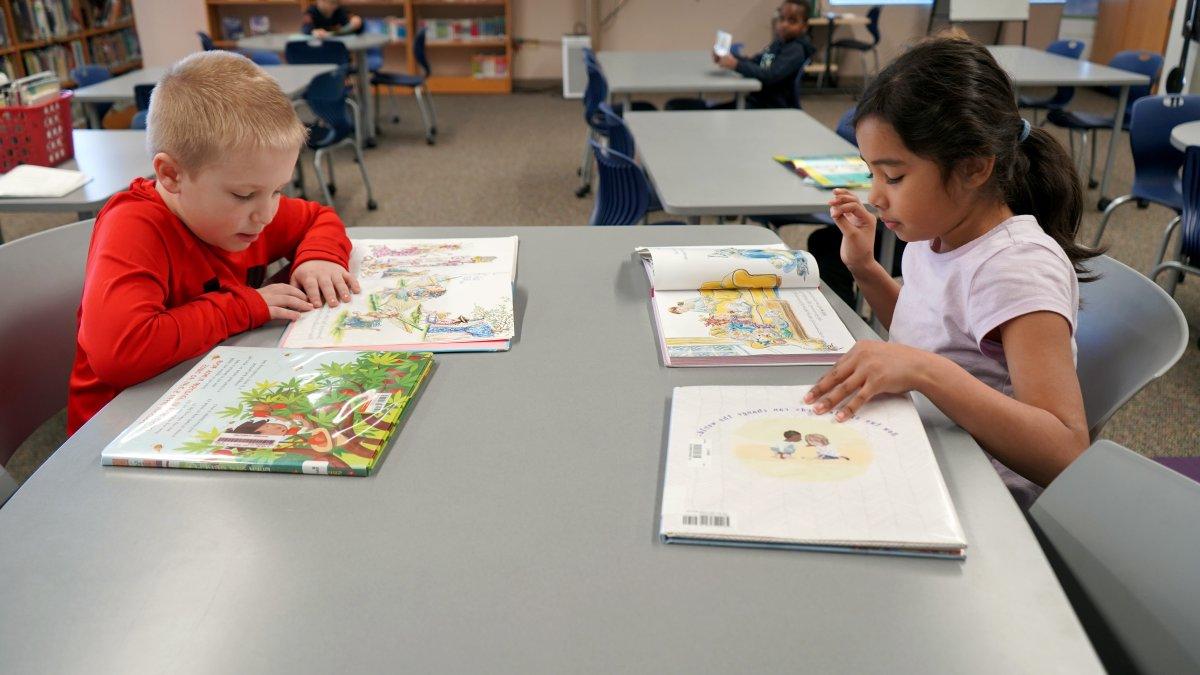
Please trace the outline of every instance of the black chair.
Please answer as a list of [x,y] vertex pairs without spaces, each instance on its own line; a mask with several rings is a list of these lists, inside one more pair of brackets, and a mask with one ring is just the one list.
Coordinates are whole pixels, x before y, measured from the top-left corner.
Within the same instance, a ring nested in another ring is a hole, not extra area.
[[[880,41],[880,34],[879,23],[882,6],[874,6],[867,13],[868,23],[867,28],[873,39],[871,43],[851,38],[845,38],[834,41],[830,46],[831,50],[845,49],[859,52],[862,59],[863,67],[864,88],[869,79],[868,74],[870,72],[877,74],[880,68],[877,46]],[[872,53],[874,60],[874,70],[868,72],[866,53]]]
[[[416,75],[405,73],[381,71],[374,72],[371,81],[376,103],[375,108],[379,110],[379,94],[381,86],[412,88],[425,126],[427,144],[432,145],[436,142],[437,130],[436,115],[431,95],[427,83],[431,69],[426,53],[426,28],[421,28],[416,34],[414,44],[414,56],[423,73]],[[393,116],[393,123],[399,123],[399,114]]]

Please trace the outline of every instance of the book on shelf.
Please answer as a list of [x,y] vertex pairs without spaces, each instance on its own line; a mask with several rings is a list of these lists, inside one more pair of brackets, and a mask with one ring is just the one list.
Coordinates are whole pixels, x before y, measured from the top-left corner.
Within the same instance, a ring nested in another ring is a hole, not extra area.
[[840,155],[798,156],[775,156],[775,160],[801,177],[808,183],[823,188],[868,189],[871,185],[871,174],[869,168],[863,159],[856,155]]
[[802,401],[808,386],[699,386],[674,388],[660,514],[660,538],[667,543],[795,549],[964,559],[967,541],[917,411],[909,397],[885,396],[871,400],[846,422],[835,422],[830,414],[818,415]]
[[244,35],[244,27],[242,21],[239,17],[227,16],[223,16],[221,20],[222,33],[225,39],[230,40],[236,40],[241,39]]
[[90,38],[90,43],[93,63],[103,64],[111,67],[124,65],[140,58],[141,54],[140,47],[136,35],[132,29],[123,29],[116,32],[98,35]]
[[254,15],[249,17],[248,24],[250,35],[265,35],[270,33],[270,17],[266,15]]
[[101,453],[102,465],[141,467],[238,470],[332,475],[367,476],[376,467],[430,369],[432,354],[383,351],[287,351],[269,348],[217,347],[203,358]]
[[665,366],[783,365],[834,362],[854,345],[854,339],[819,287],[820,282],[816,260],[806,251],[793,251],[781,244],[769,246],[700,246],[637,248],[651,285],[651,305],[662,359]]
[[304,313],[286,331],[279,346],[287,348],[370,348],[440,352],[508,350],[514,335],[513,285],[516,277],[518,239],[514,237],[493,238],[429,239],[358,239],[353,242],[350,271],[358,278],[362,292],[336,307],[325,306]]

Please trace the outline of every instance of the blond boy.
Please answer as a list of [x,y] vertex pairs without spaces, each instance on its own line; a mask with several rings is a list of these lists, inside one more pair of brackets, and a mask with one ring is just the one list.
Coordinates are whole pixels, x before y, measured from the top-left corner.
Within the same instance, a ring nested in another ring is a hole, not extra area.
[[[283,196],[307,132],[276,82],[250,60],[231,52],[214,51],[192,55],[170,67],[154,89],[148,115],[148,144],[157,178],[133,180],[128,190],[112,197],[96,219],[87,262],[78,325],[76,357],[69,384],[68,433],[73,433],[122,390],[201,354],[232,335],[260,326],[271,319],[293,319],[317,306],[347,301],[360,287],[347,269],[350,246],[343,224],[331,208]],[[262,285],[268,265],[284,257],[291,261],[289,283]]]

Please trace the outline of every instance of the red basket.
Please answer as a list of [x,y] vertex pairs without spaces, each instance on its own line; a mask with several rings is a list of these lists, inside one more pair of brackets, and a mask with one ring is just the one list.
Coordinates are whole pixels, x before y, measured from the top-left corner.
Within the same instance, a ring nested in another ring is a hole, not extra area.
[[73,157],[73,151],[71,91],[62,91],[59,97],[40,104],[24,107],[0,107],[0,172],[7,172],[19,164],[29,164],[53,167]]

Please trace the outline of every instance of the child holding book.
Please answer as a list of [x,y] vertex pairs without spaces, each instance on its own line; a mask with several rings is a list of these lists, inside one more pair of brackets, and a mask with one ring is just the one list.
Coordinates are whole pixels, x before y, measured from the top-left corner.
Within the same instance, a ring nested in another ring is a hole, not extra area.
[[[763,88],[746,96],[747,108],[799,108],[795,83],[801,70],[815,52],[815,48],[807,36],[811,7],[809,0],[784,0],[777,10],[772,26],[775,39],[761,52],[749,57],[741,57],[733,54],[713,55],[713,59],[720,67],[737,72],[746,77],[760,80]],[[713,107],[721,108],[734,108],[734,101]]]
[[326,37],[332,35],[354,34],[360,32],[363,28],[363,21],[358,15],[351,13],[341,6],[339,0],[318,0],[308,7],[303,16],[301,28],[302,32],[311,34],[315,37]]
[[908,244],[902,259],[902,287],[872,256],[877,220],[850,191],[836,190],[829,210],[843,236],[840,254],[874,311],[890,332],[889,342],[861,341],[833,367],[805,397],[821,413],[836,410],[836,420],[848,420],[866,401],[879,394],[919,391],[974,437],[988,453],[1018,502],[1027,507],[1046,485],[1089,445],[1089,434],[1075,364],[1075,334],[1082,261],[1098,254],[1073,243],[1083,211],[1080,184],[1068,154],[1048,132],[1031,126],[1019,116],[1009,78],[983,46],[961,37],[938,37],[913,46],[873,80],[858,107],[854,122],[861,152],[874,173],[869,198],[883,224]]
[[[343,224],[331,208],[281,195],[290,181],[306,131],[276,81],[243,56],[222,50],[193,54],[169,68],[155,87],[148,112],[148,143],[156,179],[135,179],[128,190],[113,196],[95,219],[78,318],[77,348],[68,394],[68,432],[72,434],[124,388],[153,377],[181,362],[203,354],[228,337],[275,319],[290,320],[315,307],[347,301],[360,287],[347,268],[351,246]],[[267,266],[284,257],[291,261],[289,283],[263,284]]]

